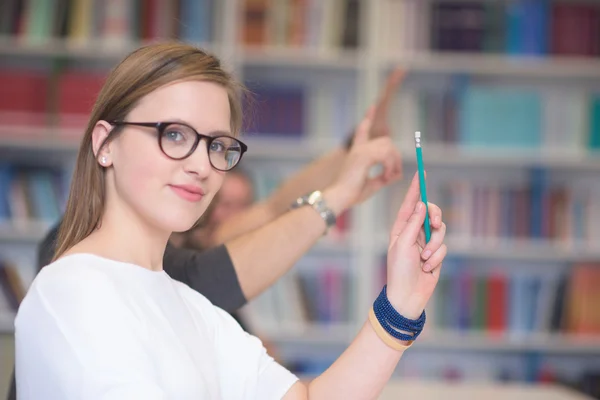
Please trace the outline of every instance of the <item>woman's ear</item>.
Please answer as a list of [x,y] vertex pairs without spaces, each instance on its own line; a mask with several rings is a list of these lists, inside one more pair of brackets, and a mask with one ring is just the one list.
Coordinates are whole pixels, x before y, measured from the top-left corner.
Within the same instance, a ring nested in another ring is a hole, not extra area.
[[98,161],[103,167],[107,167],[111,165],[112,161],[110,157],[111,154],[110,149],[110,142],[103,146],[100,151],[100,148],[104,142],[105,142],[113,128],[108,122],[101,120],[96,123],[92,132],[92,139],[93,151],[95,156]]

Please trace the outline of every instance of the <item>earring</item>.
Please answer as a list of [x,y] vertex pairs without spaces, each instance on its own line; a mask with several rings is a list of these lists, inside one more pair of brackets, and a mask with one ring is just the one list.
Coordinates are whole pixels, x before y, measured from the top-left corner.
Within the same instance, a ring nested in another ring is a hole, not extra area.
[[107,161],[105,156],[102,156],[101,161],[102,164],[106,164]]

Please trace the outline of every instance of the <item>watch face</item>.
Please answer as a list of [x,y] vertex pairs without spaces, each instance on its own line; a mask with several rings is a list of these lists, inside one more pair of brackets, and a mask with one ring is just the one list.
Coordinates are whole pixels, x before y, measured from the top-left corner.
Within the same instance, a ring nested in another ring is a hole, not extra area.
[[292,208],[297,208],[303,206],[307,204],[311,206],[320,216],[326,223],[328,228],[336,223],[336,216],[327,206],[320,191],[315,191],[307,195],[299,198],[292,204]]
[[316,192],[312,192],[308,197],[308,203],[312,205],[313,205],[318,202],[322,201],[322,195],[320,191],[314,191]]

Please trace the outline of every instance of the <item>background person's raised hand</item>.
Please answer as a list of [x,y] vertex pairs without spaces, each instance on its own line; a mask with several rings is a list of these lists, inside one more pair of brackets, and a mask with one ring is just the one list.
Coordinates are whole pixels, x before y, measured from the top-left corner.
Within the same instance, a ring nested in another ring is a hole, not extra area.
[[[336,214],[362,202],[371,196],[380,189],[401,178],[402,165],[400,153],[394,145],[390,137],[384,136],[370,140],[369,135],[373,120],[374,111],[372,107],[357,128],[352,146],[342,164],[337,178],[331,186],[324,191],[327,202]],[[383,168],[382,173],[375,177],[370,177],[370,168],[380,164]]]

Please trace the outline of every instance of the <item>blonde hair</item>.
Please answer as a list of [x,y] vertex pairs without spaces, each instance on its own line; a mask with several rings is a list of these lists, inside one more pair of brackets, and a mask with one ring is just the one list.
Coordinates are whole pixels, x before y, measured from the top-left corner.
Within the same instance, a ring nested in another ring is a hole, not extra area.
[[[103,120],[108,121],[123,120],[144,96],[163,86],[176,81],[191,80],[200,80],[219,84],[227,90],[231,113],[230,128],[234,135],[239,135],[242,123],[241,96],[245,88],[233,79],[232,75],[224,70],[219,59],[194,46],[176,42],[167,42],[148,45],[135,50],[119,63],[110,73],[96,100],[79,149],[64,217],[59,230],[54,260],[92,233],[99,223],[103,215],[105,203],[104,169],[99,165],[92,143],[92,133],[97,122]],[[118,135],[119,129],[114,127],[98,151]]]

